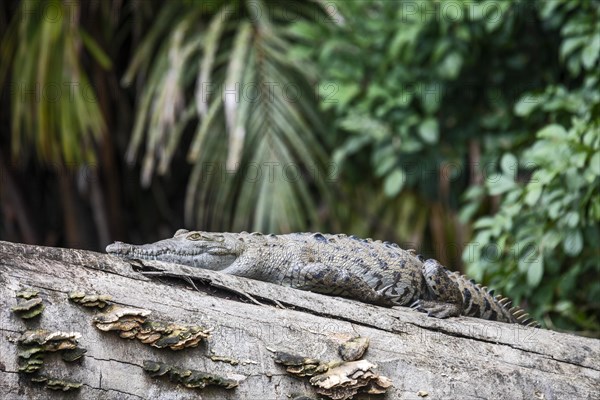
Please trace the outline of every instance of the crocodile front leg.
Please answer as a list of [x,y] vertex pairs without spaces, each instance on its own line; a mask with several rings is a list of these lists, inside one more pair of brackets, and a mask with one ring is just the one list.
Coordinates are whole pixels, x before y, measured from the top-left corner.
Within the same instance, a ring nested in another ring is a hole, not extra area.
[[286,280],[285,284],[298,289],[311,291],[324,294],[342,296],[373,304],[384,305],[404,305],[401,301],[402,294],[396,294],[392,293],[393,285],[389,285],[378,289],[373,288],[363,279],[359,276],[343,269],[335,268],[330,267],[321,263],[307,263],[309,264],[297,265],[292,268],[290,276]]
[[423,265],[422,272],[429,291],[430,298],[417,300],[412,306],[414,308],[436,318],[445,318],[462,315],[463,309],[463,298],[459,287],[448,275],[447,270],[435,260],[429,259]]

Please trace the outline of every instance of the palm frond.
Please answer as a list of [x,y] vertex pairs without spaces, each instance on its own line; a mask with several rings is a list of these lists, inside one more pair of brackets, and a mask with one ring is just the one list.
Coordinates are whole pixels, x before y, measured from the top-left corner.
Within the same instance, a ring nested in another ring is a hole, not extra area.
[[[65,18],[64,15],[78,15],[80,5],[69,5],[70,9],[66,11],[64,3],[56,0],[47,0],[33,3],[21,3],[21,8],[12,20],[2,43],[2,54],[7,57],[0,68],[0,77],[3,81],[10,67],[14,89],[11,97],[12,131],[12,151],[14,156],[25,156],[32,144],[38,158],[42,161],[56,165],[90,163],[95,159],[94,143],[105,129],[105,122],[97,102],[95,92],[81,64],[82,48],[86,49],[101,66],[108,68],[111,62],[93,38],[85,33],[79,24],[79,18]],[[58,10],[62,18],[35,18],[30,15],[42,15],[48,6]]]
[[[244,83],[241,79],[244,71],[243,67],[246,57],[252,33],[252,27],[250,23],[246,21],[241,24],[237,32],[232,51],[225,81],[223,97],[226,125],[229,132],[229,150],[226,165],[229,170],[235,170],[240,160],[243,148],[246,130],[244,125],[243,116],[239,115],[240,102]],[[227,95],[231,88],[234,88],[234,96]]]
[[206,91],[211,85],[210,77],[221,36],[226,22],[232,8],[228,5],[222,8],[212,19],[208,30],[204,44],[204,50],[202,59],[200,63],[200,70],[196,88],[196,102],[199,116],[205,116],[208,111],[207,103],[208,99]]
[[[136,65],[149,65],[149,78],[141,99],[133,137],[129,149],[130,161],[144,140],[146,145],[143,166],[143,182],[148,183],[155,165],[160,159],[159,173],[166,173],[172,156],[188,121],[194,133],[186,159],[193,164],[185,200],[186,224],[207,229],[222,229],[278,231],[306,229],[307,223],[316,221],[314,192],[326,199],[327,186],[305,172],[324,169],[326,156],[318,136],[323,130],[317,108],[317,102],[304,70],[285,55],[292,44],[280,25],[291,21],[272,19],[266,13],[256,18],[242,9],[231,12],[231,5],[224,6],[214,12],[208,24],[204,24],[204,16],[193,12],[197,4],[191,3],[189,11],[179,13],[173,32],[177,32],[183,20],[190,21],[190,15],[195,15],[198,29],[180,30],[180,36],[175,41],[174,33],[163,38],[155,37],[156,56],[152,58],[149,45],[143,47],[143,58],[135,58]],[[296,167],[303,175],[297,179],[287,179],[283,173]],[[182,53],[186,45],[197,42],[199,38],[203,41],[183,58]],[[184,79],[185,71],[199,71],[193,83]],[[319,6],[306,2],[306,6],[319,10]],[[296,98],[291,99],[284,90],[292,91]],[[197,121],[191,113],[195,107]],[[269,7],[286,7],[278,4]]]

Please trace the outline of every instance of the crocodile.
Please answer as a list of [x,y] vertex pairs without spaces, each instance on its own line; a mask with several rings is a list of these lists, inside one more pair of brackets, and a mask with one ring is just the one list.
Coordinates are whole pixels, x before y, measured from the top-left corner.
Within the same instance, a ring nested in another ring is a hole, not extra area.
[[325,294],[345,297],[368,303],[385,306],[408,306],[436,318],[447,318],[461,315],[496,321],[538,327],[537,321],[532,320],[520,307],[510,307],[512,301],[476,283],[465,276],[447,269],[434,259],[425,259],[411,250],[405,250],[393,243],[338,234],[306,233],[294,233],[281,235],[253,233],[218,233],[180,229],[170,238],[147,244],[137,245],[115,242],[106,248],[107,253],[126,259],[156,260],[218,271],[238,276]]

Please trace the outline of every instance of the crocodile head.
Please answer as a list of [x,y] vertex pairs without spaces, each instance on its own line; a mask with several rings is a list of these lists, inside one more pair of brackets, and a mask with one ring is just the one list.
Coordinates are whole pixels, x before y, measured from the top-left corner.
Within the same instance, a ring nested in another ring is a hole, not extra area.
[[181,228],[170,238],[144,245],[134,245],[121,242],[116,242],[107,246],[106,252],[122,258],[129,259],[155,260],[214,270],[223,270],[233,263],[241,252],[243,244],[232,235],[225,233],[214,233],[198,231],[190,231]]

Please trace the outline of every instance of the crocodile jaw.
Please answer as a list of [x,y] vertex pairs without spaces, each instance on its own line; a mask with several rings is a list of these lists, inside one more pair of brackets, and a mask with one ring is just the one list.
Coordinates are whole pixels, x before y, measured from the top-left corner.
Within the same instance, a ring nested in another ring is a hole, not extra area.
[[176,238],[170,238],[153,243],[142,245],[134,245],[117,241],[111,244],[106,247],[106,253],[126,259],[153,260],[168,262],[189,266],[215,270],[223,270],[232,264],[237,257],[235,254],[215,254],[210,247],[199,245]]

